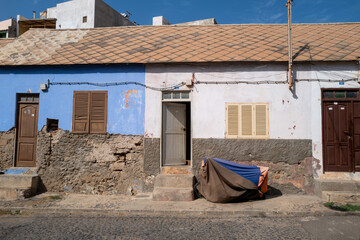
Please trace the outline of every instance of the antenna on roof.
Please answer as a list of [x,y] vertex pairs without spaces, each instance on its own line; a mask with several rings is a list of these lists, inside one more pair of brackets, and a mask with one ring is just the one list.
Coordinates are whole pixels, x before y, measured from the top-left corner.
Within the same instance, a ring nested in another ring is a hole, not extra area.
[[120,13],[122,16],[130,20],[130,17],[133,15],[128,11],[124,12],[126,13]]

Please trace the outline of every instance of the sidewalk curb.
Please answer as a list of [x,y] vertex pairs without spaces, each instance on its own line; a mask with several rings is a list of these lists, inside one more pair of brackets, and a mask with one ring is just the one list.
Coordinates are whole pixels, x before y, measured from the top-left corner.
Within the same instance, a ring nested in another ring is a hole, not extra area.
[[150,215],[154,216],[175,215],[179,216],[183,215],[190,216],[197,216],[236,217],[307,217],[311,216],[315,217],[332,216],[360,216],[360,212],[343,212],[328,210],[330,211],[322,211],[306,212],[302,211],[292,212],[268,211],[257,210],[231,211],[197,211],[175,210],[163,210],[161,211],[138,209],[125,210],[121,209],[101,209],[87,208],[81,209],[61,208],[33,208],[11,207],[0,208],[0,212],[11,215],[18,215],[43,214],[75,214],[79,215],[83,214],[106,215]]

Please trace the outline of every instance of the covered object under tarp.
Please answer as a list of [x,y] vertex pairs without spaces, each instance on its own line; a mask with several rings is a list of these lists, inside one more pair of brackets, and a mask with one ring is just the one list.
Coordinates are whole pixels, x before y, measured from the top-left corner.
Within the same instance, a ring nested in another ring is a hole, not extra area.
[[267,167],[249,166],[239,164],[221,159],[213,158],[205,158],[203,164],[199,171],[198,179],[199,183],[197,184],[196,189],[203,197],[209,201],[219,203],[231,202],[255,199],[257,199],[263,195],[267,190],[267,181],[268,169]]

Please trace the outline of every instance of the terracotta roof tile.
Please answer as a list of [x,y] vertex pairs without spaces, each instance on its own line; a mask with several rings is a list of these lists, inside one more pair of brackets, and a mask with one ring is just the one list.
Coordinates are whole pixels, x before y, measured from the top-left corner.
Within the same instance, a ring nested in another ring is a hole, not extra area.
[[[194,26],[146,26],[103,28],[80,30],[65,30],[31,29],[16,40],[10,39],[0,40],[0,65],[34,65],[124,63],[155,63],[178,62],[204,62],[239,61],[287,61],[287,25],[257,25],[228,25]],[[337,24],[293,24],[293,48],[295,61],[353,61],[360,56],[360,23],[341,23]]]

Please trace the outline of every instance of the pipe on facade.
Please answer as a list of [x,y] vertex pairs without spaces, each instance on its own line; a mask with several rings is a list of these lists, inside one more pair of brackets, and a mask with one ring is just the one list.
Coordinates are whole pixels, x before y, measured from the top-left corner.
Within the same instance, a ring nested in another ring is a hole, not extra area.
[[360,82],[360,57],[357,57],[358,69],[357,77],[358,81],[359,84]]
[[291,2],[294,0],[288,0],[286,4],[286,6],[288,9],[288,52],[289,56],[288,63],[288,77],[289,89],[291,89],[293,83],[292,80],[292,67],[293,63],[292,54],[292,32],[291,13]]

